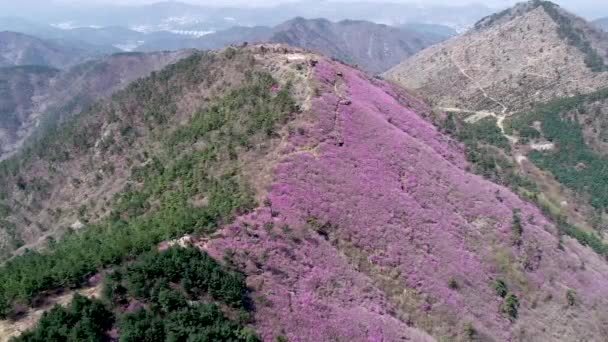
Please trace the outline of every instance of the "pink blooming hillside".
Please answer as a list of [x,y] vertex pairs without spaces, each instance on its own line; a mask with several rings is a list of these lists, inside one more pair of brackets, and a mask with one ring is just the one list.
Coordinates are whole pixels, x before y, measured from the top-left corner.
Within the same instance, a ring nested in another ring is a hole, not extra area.
[[[601,341],[608,335],[608,264],[590,249],[565,236],[560,244],[556,226],[541,215],[539,210],[508,190],[467,172],[462,147],[439,132],[410,108],[424,106],[397,88],[336,62],[320,59],[309,81],[317,90],[307,114],[315,127],[293,133],[276,169],[266,205],[222,230],[220,236],[207,244],[207,250],[219,259],[228,256],[246,272],[255,303],[255,325],[265,341],[272,341],[280,335],[291,341],[454,341],[474,339],[501,341]],[[500,278],[519,301],[518,317],[512,317],[502,309],[504,300],[491,285]],[[514,216],[521,217],[523,232],[518,239],[513,229]]]

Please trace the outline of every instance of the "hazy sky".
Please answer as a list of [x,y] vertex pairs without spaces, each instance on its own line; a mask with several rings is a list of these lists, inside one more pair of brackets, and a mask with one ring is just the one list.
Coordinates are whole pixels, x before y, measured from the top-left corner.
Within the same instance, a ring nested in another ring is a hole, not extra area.
[[[314,3],[318,1],[323,1],[342,2],[346,1],[379,2],[414,3],[427,4],[432,3],[446,5],[465,5],[474,3],[483,4],[495,10],[498,10],[515,4],[519,0],[178,0],[184,2],[203,5],[222,6],[241,6],[246,7],[275,5],[279,3],[293,2],[297,1]],[[0,16],[9,15],[16,9],[20,11],[25,11],[44,12],[45,8],[58,10],[61,4],[71,4],[71,7],[84,8],[96,5],[110,4],[115,5],[138,5],[163,1],[168,0],[0,0]],[[604,16],[608,16],[608,0],[553,0],[557,3],[577,14],[591,19]]]
[[[593,19],[599,17],[608,16],[608,0],[553,0],[554,2],[571,11],[582,16]],[[505,8],[523,0],[324,0],[337,2],[343,1],[383,2],[422,3],[435,3],[445,5],[464,5],[474,3],[480,3],[492,8],[499,9]],[[299,1],[297,0],[179,0],[181,1],[195,4],[219,6],[267,6],[281,3]],[[158,2],[163,0],[50,0],[52,1],[76,4],[80,5],[87,4],[105,4],[134,5]],[[41,0],[44,4],[48,4],[49,0]],[[0,0],[0,1],[17,1],[15,0]]]
[[[604,0],[553,0],[553,1],[574,12],[583,15],[593,17],[608,16],[608,1]],[[384,2],[421,3],[434,3],[446,5],[464,5],[474,3],[480,3],[493,8],[506,8],[522,0],[325,0],[334,2],[345,1]],[[281,3],[299,1],[297,0],[181,0],[179,1],[197,4],[219,6],[227,6],[231,5],[244,6],[267,6]],[[54,1],[81,5],[94,3],[101,4],[134,5],[158,2],[163,0],[54,0]],[[48,3],[48,0],[40,0],[44,3]],[[13,0],[0,0],[1,1],[15,1]]]
[[[497,7],[506,6],[520,2],[517,0],[453,0],[358,0],[364,2],[384,2],[421,3],[435,3],[447,5],[452,5],[476,3],[482,3],[492,7]],[[181,0],[179,1],[196,4],[213,5],[217,6],[226,5],[232,5],[236,4],[253,6],[260,5],[266,6],[281,3],[298,1],[296,0],[225,0],[221,1],[213,0]],[[580,6],[584,6],[588,7],[597,6],[601,6],[602,0],[553,0],[557,3],[567,7]],[[121,4],[125,5],[130,4],[141,4],[159,2],[159,0],[87,0],[86,3],[104,3]],[[71,3],[83,3],[83,0],[54,0],[58,2]],[[344,1],[358,1],[356,0],[326,0],[335,2]]]

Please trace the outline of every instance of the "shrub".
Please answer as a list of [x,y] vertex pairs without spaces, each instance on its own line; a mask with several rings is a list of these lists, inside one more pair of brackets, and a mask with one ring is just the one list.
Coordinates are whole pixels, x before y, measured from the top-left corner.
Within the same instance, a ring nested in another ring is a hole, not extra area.
[[448,281],[448,287],[453,290],[458,290],[460,286],[459,285],[458,281],[454,278],[450,278]]
[[466,323],[464,329],[465,338],[469,341],[475,341],[478,337],[478,333],[474,326],[470,323]]
[[518,299],[516,295],[511,293],[510,293],[508,294],[507,294],[502,305],[501,310],[509,319],[513,321],[517,319],[518,315],[518,311],[520,304]]
[[523,225],[521,217],[521,213],[519,209],[513,209],[512,218],[512,224],[513,240],[514,244],[519,245],[521,244],[523,231]]
[[566,299],[568,303],[569,306],[573,306],[575,305],[577,301],[576,296],[576,291],[575,291],[572,289],[568,289],[566,292]]
[[508,289],[507,285],[505,281],[501,279],[498,279],[493,282],[492,287],[495,291],[497,296],[503,297],[503,298],[507,296],[508,290]]

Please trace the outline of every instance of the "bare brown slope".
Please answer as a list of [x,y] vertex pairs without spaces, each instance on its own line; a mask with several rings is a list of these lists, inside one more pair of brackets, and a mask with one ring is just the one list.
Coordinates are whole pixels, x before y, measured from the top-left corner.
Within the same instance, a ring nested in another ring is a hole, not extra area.
[[508,113],[529,109],[534,103],[545,102],[553,98],[591,92],[608,84],[608,73],[605,65],[606,45],[608,41],[603,34],[579,18],[567,13],[552,3],[533,0],[480,21],[474,29],[463,35],[425,50],[388,72],[387,77],[411,89],[418,91],[439,107],[453,107],[470,110],[485,110]]

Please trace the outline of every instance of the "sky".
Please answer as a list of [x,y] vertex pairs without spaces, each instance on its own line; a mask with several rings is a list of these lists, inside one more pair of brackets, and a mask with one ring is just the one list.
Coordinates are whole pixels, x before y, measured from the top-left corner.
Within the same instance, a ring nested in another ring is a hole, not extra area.
[[[464,5],[476,3],[485,5],[490,8],[497,11],[515,4],[519,0],[178,0],[180,1],[195,4],[211,6],[237,6],[248,7],[269,6],[281,3],[293,2],[297,1],[304,2],[328,1],[337,2],[353,1],[370,2],[382,2],[415,3],[427,4],[431,3],[445,5]],[[15,8],[27,10],[33,9],[44,12],[46,8],[51,9],[54,7],[58,10],[58,4],[70,4],[74,7],[84,8],[94,5],[104,5],[108,4],[117,5],[139,5],[168,0],[0,0],[0,16],[5,15],[11,15]],[[567,9],[588,19],[594,19],[600,17],[608,17],[608,0],[552,0]]]
[[[608,16],[608,1],[604,0],[552,0],[555,2],[575,13],[588,17],[594,17]],[[435,3],[445,5],[465,5],[475,3],[480,3],[492,8],[501,9],[512,5],[523,0],[325,0],[334,2],[347,1],[378,2],[425,3]],[[266,6],[271,6],[280,3],[293,2],[298,0],[199,0],[179,0],[182,2],[204,5],[221,6],[245,6],[249,7]],[[53,0],[59,2],[81,5],[84,3],[91,4],[137,5],[162,1],[163,0]],[[48,0],[39,0],[43,3],[48,3]],[[0,0],[1,1],[14,1],[12,0]]]
[[[429,3],[436,3],[446,5],[464,5],[474,3],[482,3],[490,7],[505,7],[516,3],[522,0],[442,0],[358,0],[364,2],[374,2]],[[182,2],[205,5],[212,5],[216,6],[237,4],[251,6],[267,6],[280,3],[293,2],[298,0],[225,0],[221,1],[213,0],[179,0]],[[159,2],[159,0],[87,0],[86,3],[91,3],[129,5],[133,5]],[[598,6],[604,0],[553,0],[557,3],[569,7],[581,6],[588,7]],[[57,0],[57,2],[72,3],[82,3],[83,0]],[[327,0],[332,2],[349,1],[354,0]],[[11,0],[0,0],[3,1],[13,1]]]

